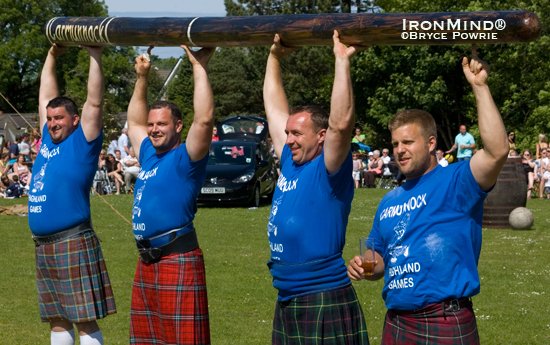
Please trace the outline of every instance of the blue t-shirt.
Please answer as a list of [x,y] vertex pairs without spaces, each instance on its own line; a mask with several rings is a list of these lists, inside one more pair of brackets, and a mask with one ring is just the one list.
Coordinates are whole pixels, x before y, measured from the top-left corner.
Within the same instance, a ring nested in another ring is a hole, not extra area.
[[429,304],[479,294],[480,284],[477,267],[482,241],[481,225],[483,214],[483,203],[487,193],[481,190],[470,169],[470,162],[460,162],[444,168],[439,165],[431,171],[416,179],[408,181],[401,187],[387,194],[380,202],[369,237],[375,240],[376,251],[383,257],[385,266],[385,284],[382,295],[388,309],[411,310],[422,308]]
[[185,143],[169,151],[158,155],[149,138],[145,138],[141,144],[139,161],[141,166],[136,182],[133,209],[133,230],[136,240],[149,239],[170,230],[181,228],[193,220],[197,209],[197,204],[196,200],[206,176],[207,155],[199,161],[191,161]]
[[282,169],[273,198],[272,207],[267,230],[271,252],[271,259],[268,263],[273,279],[273,286],[279,290],[278,300],[288,300],[295,297],[339,288],[350,284],[345,263],[342,257],[342,252],[345,241],[345,235],[354,192],[354,184],[352,178],[353,165],[351,151],[337,173],[331,176],[326,169],[323,153],[312,161],[299,166],[293,161],[290,149],[285,144],[281,159]]
[[473,149],[461,149],[460,146],[463,145],[468,145],[475,144],[475,140],[473,136],[469,133],[467,132],[466,134],[462,135],[462,133],[459,133],[455,138],[455,142],[457,145],[457,158],[463,158],[472,157],[473,153]]
[[34,235],[43,236],[53,234],[77,225],[90,219],[90,192],[94,176],[96,171],[103,140],[103,131],[93,140],[88,142],[79,123],[78,128],[65,140],[57,144],[53,143],[45,124],[43,131],[43,137],[40,149],[33,167],[33,173],[29,196],[29,226]]

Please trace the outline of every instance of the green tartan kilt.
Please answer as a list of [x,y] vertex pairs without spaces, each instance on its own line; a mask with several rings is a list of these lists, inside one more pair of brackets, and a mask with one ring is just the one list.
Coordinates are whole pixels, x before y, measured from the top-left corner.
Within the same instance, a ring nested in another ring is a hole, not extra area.
[[295,298],[288,301],[277,301],[274,319],[272,337],[272,345],[291,345],[295,344],[308,345],[318,344],[329,345],[362,345],[369,344],[368,335],[364,315],[353,286],[349,285],[343,288]]

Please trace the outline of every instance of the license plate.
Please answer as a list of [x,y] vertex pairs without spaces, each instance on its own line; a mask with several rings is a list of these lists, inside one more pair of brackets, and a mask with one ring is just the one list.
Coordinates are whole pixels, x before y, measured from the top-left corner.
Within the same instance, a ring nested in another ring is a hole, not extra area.
[[216,187],[212,188],[201,188],[201,193],[204,194],[224,194],[225,192],[225,188],[223,187]]

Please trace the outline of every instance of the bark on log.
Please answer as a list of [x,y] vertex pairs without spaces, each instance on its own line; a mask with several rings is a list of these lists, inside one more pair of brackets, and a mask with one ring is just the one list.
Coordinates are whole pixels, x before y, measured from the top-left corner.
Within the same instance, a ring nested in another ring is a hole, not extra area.
[[224,46],[244,46],[271,45],[275,33],[279,34],[284,44],[288,46],[323,45],[332,45],[333,30],[338,29],[342,42],[352,45],[438,45],[481,43],[485,44],[508,43],[526,43],[538,38],[541,31],[540,21],[534,13],[526,11],[496,11],[492,12],[414,13],[401,14],[387,13],[334,14],[222,17],[176,18],[82,17],[61,17],[53,18],[46,24],[45,31],[50,42],[68,46],[74,45],[161,46],[178,46],[182,44],[205,47]]

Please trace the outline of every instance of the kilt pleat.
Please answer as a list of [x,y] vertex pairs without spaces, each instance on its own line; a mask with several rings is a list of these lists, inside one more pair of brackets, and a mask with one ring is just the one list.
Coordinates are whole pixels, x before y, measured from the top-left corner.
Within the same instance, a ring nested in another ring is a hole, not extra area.
[[369,344],[368,334],[362,309],[352,285],[343,288],[295,298],[289,301],[277,301],[273,326],[272,339],[272,345],[292,345],[296,344],[305,345],[321,344],[326,345],[360,345]]
[[187,345],[202,345],[210,344],[210,333],[204,263],[202,251],[198,248],[188,253],[168,255],[157,262],[149,263],[139,260],[133,286],[131,311],[130,344]]
[[414,312],[404,312],[392,310],[387,311],[382,337],[381,345],[414,345],[418,344],[427,345],[475,345],[480,343],[475,316],[471,302],[467,301],[458,311],[444,311],[441,303],[435,303]]
[[57,243],[37,246],[35,250],[37,279],[40,315],[43,322],[66,320],[72,323],[88,322],[103,318],[108,315],[116,313],[116,307],[110,281],[98,239],[94,232],[90,231],[77,236]]

